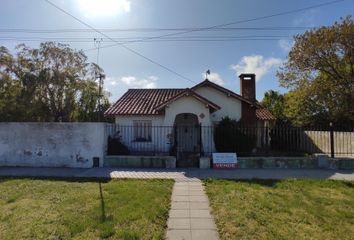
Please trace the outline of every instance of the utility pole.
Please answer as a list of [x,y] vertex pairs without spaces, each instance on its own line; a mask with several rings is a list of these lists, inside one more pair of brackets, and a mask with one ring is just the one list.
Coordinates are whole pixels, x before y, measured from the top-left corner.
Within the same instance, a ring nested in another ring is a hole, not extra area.
[[[101,103],[102,95],[103,86],[104,82],[103,83],[104,77],[104,75],[99,72],[96,72],[96,79],[98,79],[99,87],[98,105],[98,120],[100,123],[101,119],[102,107]],[[99,59],[100,47],[103,40],[102,38],[94,38],[94,42],[95,46],[97,49],[97,58],[96,63],[98,67],[99,65]]]

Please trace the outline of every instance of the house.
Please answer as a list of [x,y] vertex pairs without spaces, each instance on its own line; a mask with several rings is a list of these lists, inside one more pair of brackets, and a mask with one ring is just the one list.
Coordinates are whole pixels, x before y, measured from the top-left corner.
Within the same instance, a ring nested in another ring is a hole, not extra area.
[[114,104],[104,114],[114,116],[116,124],[121,127],[119,131],[123,142],[134,151],[144,148],[155,153],[167,153],[171,151],[171,146],[178,144],[178,152],[183,148],[183,152],[196,152],[201,149],[205,152],[213,152],[213,140],[212,131],[203,131],[203,127],[209,128],[226,116],[233,119],[243,122],[246,126],[265,126],[275,119],[273,115],[266,109],[262,108],[256,99],[255,74],[240,74],[240,83],[241,95],[212,82],[207,79],[191,88],[181,89],[130,89]]

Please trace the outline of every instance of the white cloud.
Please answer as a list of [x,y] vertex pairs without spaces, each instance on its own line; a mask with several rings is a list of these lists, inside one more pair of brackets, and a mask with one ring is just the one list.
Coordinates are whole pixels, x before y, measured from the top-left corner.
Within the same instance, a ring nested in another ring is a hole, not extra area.
[[286,53],[290,51],[294,43],[294,42],[295,41],[286,39],[282,39],[278,41],[278,44],[281,49],[285,52],[286,52]]
[[118,80],[116,78],[110,77],[106,77],[104,81],[105,81],[105,85],[109,85],[114,86],[118,84]]
[[256,76],[257,82],[274,67],[280,65],[283,61],[279,58],[273,58],[273,57],[265,59],[262,55],[252,55],[250,56],[244,56],[238,64],[231,65],[231,68],[236,71],[236,74],[239,75],[242,73],[252,73],[256,74]]
[[154,76],[150,76],[145,78],[139,78],[132,76],[124,76],[120,78],[116,77],[106,77],[104,83],[104,90],[108,92],[110,92],[110,101],[115,101],[121,97],[129,88],[155,88],[157,87],[157,83],[158,77]]
[[119,78],[111,77],[107,77],[105,80],[105,85],[113,87],[116,86],[132,88],[156,88],[157,86],[156,82],[159,78],[155,76],[150,76],[146,78],[140,79],[137,78],[133,76],[126,76]]
[[[212,72],[211,71],[210,75],[207,76],[208,80],[222,86],[225,84],[223,80],[218,73]],[[201,75],[204,79],[205,77],[205,73],[202,73]]]

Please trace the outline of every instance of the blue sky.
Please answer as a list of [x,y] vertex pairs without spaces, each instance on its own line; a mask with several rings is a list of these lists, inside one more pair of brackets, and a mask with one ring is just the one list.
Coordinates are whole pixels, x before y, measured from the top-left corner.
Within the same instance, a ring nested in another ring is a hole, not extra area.
[[[129,88],[179,88],[190,87],[204,79],[204,72],[209,68],[212,73],[209,79],[239,93],[238,74],[242,72],[253,72],[257,74],[257,98],[261,100],[265,91],[271,89],[286,92],[280,88],[275,74],[281,63],[285,60],[292,43],[291,36],[306,30],[302,27],[314,27],[332,24],[341,17],[353,14],[354,1],[346,0],[338,3],[292,14],[228,26],[239,29],[199,31],[175,36],[179,41],[170,40],[137,42],[126,45],[149,58],[183,75],[194,82],[181,78],[119,46],[100,49],[99,63],[106,73],[105,87],[111,94],[110,101],[115,101]],[[167,31],[166,28],[201,28],[263,16],[311,6],[330,1],[320,0],[249,0],[245,1],[237,0],[181,0],[175,1],[163,0],[50,0],[56,5],[97,29],[123,29],[136,31],[116,31],[104,32],[112,38],[131,38],[138,39],[178,32],[179,31]],[[88,28],[42,0],[1,0],[0,17],[0,29],[38,29],[47,30],[70,29],[86,29]],[[40,38],[45,39],[52,38],[57,41],[69,41],[71,47],[85,50],[95,48],[93,38],[104,38],[100,46],[111,45],[110,40],[92,31],[81,30],[72,32],[38,33],[0,31],[0,44],[13,50],[15,45],[24,42],[20,39],[32,40]],[[190,39],[223,39],[244,37],[249,40],[221,41],[184,41]],[[91,50],[85,52],[91,62],[96,62],[97,51]],[[39,41],[24,41],[29,45],[35,47],[39,46]],[[264,29],[265,28],[286,27],[286,30],[276,30]],[[145,31],[147,28],[162,28],[166,30]],[[248,29],[242,30],[238,28],[264,28],[262,30]],[[84,38],[83,42],[72,42],[78,38]]]

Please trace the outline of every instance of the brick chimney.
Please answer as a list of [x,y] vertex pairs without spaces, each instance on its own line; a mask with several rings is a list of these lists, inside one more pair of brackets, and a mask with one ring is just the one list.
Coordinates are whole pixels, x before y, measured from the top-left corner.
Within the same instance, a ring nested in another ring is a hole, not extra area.
[[[239,74],[240,82],[240,90],[241,96],[255,104],[256,101],[256,96],[255,79],[256,75],[254,74],[241,74],[240,76]],[[244,125],[249,126],[256,126],[256,109],[254,105],[242,101],[241,106],[241,115],[242,113],[241,121]]]
[[239,74],[240,82],[240,92],[243,97],[251,101],[251,102],[255,102],[256,100],[256,92],[255,79],[256,75],[254,74],[241,74],[240,76]]

